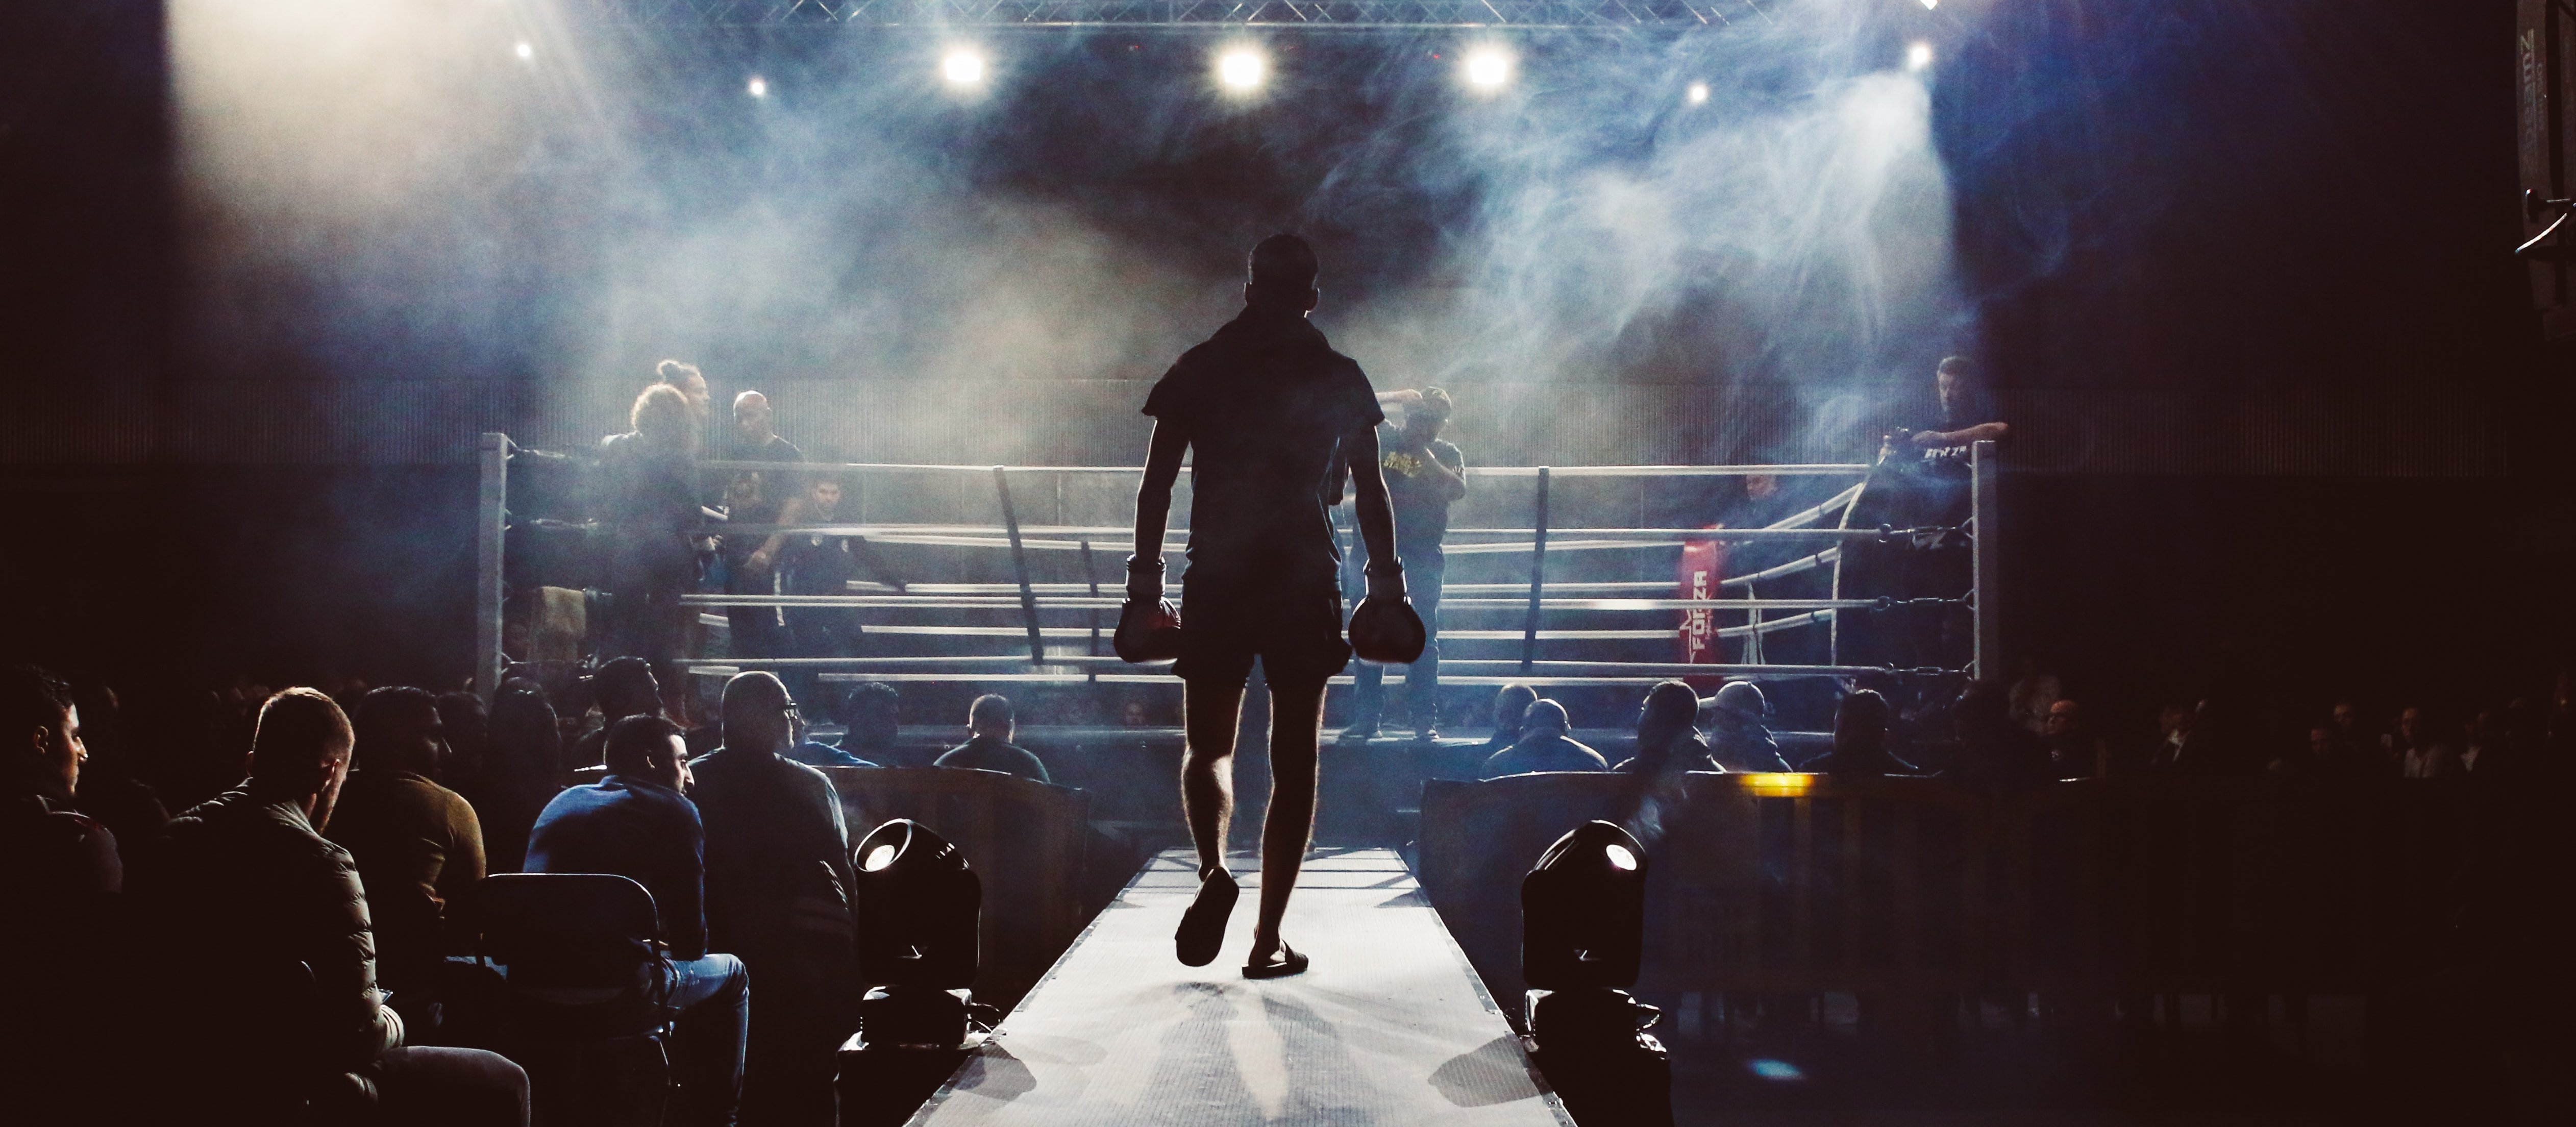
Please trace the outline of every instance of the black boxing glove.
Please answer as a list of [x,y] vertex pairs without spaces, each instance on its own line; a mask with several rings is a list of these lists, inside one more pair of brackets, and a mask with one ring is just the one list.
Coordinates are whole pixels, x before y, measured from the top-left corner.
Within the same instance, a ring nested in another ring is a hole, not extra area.
[[1163,596],[1164,582],[1162,559],[1130,557],[1128,564],[1127,594],[1112,641],[1115,654],[1128,663],[1149,663],[1176,659],[1180,652],[1181,626],[1179,614]]
[[1380,565],[1373,562],[1366,570],[1367,595],[1352,611],[1348,627],[1349,641],[1355,654],[1364,660],[1381,664],[1410,663],[1419,659],[1427,644],[1427,631],[1417,612],[1409,605],[1401,563]]

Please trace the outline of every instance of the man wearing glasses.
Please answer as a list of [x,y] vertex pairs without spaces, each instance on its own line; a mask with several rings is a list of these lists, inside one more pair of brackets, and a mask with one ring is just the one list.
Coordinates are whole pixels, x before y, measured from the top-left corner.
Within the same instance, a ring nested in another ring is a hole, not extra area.
[[746,1122],[829,1122],[835,1048],[856,1023],[856,1004],[864,990],[856,975],[848,833],[835,789],[824,772],[784,757],[793,746],[798,708],[777,676],[757,671],[735,675],[721,695],[724,746],[688,765],[696,783],[690,792],[705,828],[705,905],[711,949],[737,953],[761,988],[761,1003],[752,1014],[741,1115]]

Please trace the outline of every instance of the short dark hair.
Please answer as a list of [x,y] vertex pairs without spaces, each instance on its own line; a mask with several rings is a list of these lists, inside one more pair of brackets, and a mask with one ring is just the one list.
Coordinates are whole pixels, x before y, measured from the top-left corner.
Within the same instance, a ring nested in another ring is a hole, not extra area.
[[1677,680],[1666,680],[1653,686],[1645,697],[1639,723],[1641,732],[1649,728],[1662,727],[1677,729],[1695,724],[1700,707],[1700,698],[1689,684]]
[[1872,689],[1860,689],[1845,697],[1838,706],[1838,719],[1849,723],[1855,731],[1867,731],[1883,736],[1891,715],[1890,705],[1884,696]]
[[1014,706],[1008,698],[999,694],[984,694],[974,699],[970,706],[969,725],[989,723],[1008,723],[1014,720]]
[[623,718],[609,728],[603,747],[605,764],[610,772],[624,774],[648,770],[652,756],[668,750],[670,738],[685,736],[679,726],[661,716],[635,715]]
[[[632,703],[644,703],[648,709],[658,711],[658,687],[650,662],[640,657],[627,656],[613,659],[602,666],[590,679],[594,699],[606,713],[623,702],[614,698],[629,697]],[[612,719],[636,713],[612,714]]]
[[857,724],[873,713],[882,714],[899,720],[902,701],[900,693],[890,684],[872,681],[859,683],[835,698],[834,719],[847,726]]
[[1309,242],[1296,235],[1281,233],[1261,240],[1252,250],[1248,259],[1249,282],[1254,286],[1268,292],[1295,294],[1313,288],[1319,269],[1317,257]]
[[345,751],[353,744],[354,734],[349,719],[337,703],[316,688],[294,686],[270,696],[260,708],[254,732],[250,775],[253,779],[280,778],[300,781],[329,757],[327,750],[335,744]]
[[1952,355],[1941,360],[1937,368],[1937,374],[1953,376],[1964,380],[1975,381],[1979,376],[1978,366],[1974,360],[1964,355]]
[[410,768],[423,765],[379,761],[385,753],[375,747],[399,730],[440,718],[436,698],[425,689],[409,686],[383,686],[369,691],[359,701],[352,721],[362,767]]
[[71,688],[65,681],[46,670],[32,666],[14,666],[0,671],[0,725],[5,725],[5,734],[13,744],[34,728],[54,728],[62,724],[66,713],[74,704]]

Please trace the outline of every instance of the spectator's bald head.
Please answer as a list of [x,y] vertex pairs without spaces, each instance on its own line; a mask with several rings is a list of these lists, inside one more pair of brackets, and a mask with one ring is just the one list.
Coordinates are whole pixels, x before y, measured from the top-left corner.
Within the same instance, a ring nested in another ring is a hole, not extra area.
[[730,678],[723,691],[721,705],[726,749],[730,751],[782,753],[792,746],[793,729],[786,712],[794,705],[783,683],[774,675],[764,671],[747,671]]
[[754,442],[766,440],[773,432],[773,416],[771,406],[765,394],[755,390],[747,390],[737,395],[733,401],[733,417],[737,432],[744,440]]

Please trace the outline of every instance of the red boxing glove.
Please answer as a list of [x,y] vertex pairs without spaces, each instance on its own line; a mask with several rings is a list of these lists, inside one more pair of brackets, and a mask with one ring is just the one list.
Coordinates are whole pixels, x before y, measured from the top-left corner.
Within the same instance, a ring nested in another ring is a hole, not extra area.
[[1180,655],[1181,625],[1179,614],[1166,599],[1143,603],[1132,599],[1123,604],[1113,640],[1114,649],[1118,657],[1127,663],[1144,663],[1174,660]]

